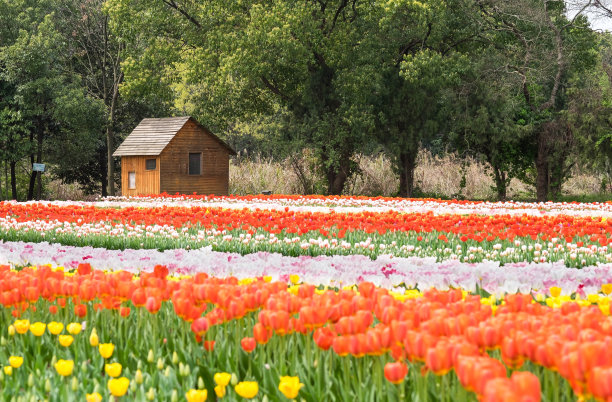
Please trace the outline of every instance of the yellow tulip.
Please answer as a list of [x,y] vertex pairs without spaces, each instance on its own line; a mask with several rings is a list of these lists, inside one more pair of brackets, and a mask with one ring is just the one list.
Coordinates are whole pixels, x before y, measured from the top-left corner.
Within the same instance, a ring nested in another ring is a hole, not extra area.
[[99,351],[100,355],[104,358],[108,358],[113,355],[114,348],[114,344],[110,343],[106,343],[104,344],[100,344],[99,347]]
[[99,343],[99,339],[96,331],[95,328],[94,328],[91,333],[89,339],[90,345],[93,347],[97,347]]
[[87,394],[86,395],[86,402],[100,402],[102,401],[102,397],[100,393],[94,392],[95,393]]
[[3,369],[5,374],[9,376],[11,376],[13,372],[13,367],[9,365],[10,366],[4,366]]
[[63,324],[58,322],[53,321],[49,323],[47,327],[48,331],[53,335],[57,335],[61,333],[63,330],[64,326]]
[[72,335],[76,335],[80,333],[82,329],[82,325],[80,323],[76,323],[74,322],[67,325],[67,331]]
[[13,325],[18,334],[25,334],[28,330],[30,326],[30,324],[29,320],[16,320]]
[[612,284],[610,283],[606,283],[608,284],[603,284],[601,287],[603,293],[607,295],[611,294],[612,292]]
[[110,364],[105,364],[105,371],[108,376],[113,377],[118,377],[121,373],[122,369],[122,365],[119,363],[114,363]]
[[290,277],[290,282],[295,285],[299,283],[300,279],[299,275],[295,274],[291,274]]
[[231,379],[231,374],[224,372],[220,372],[222,373],[216,373],[213,378],[216,384],[220,386],[224,387],[228,385]]
[[223,398],[226,394],[226,388],[225,386],[217,385],[214,389],[215,393],[218,398]]
[[8,330],[9,337],[10,336],[14,336],[16,331],[14,325],[9,325]]
[[23,363],[23,357],[17,356],[12,356],[10,357],[9,358],[9,363],[11,367],[15,368],[19,368]]
[[115,378],[109,380],[107,384],[109,390],[113,396],[118,397],[125,395],[128,389],[130,383],[129,379],[125,377]]
[[32,324],[31,324],[29,328],[30,332],[36,336],[39,337],[43,335],[45,331],[46,327],[46,324],[41,322],[37,322]]
[[245,381],[243,382],[239,382],[234,388],[237,394],[242,397],[248,399],[252,399],[257,395],[258,391],[258,383],[254,381]]
[[73,338],[74,339],[71,335],[60,335],[58,338],[61,345],[65,347],[69,347],[73,342]]
[[200,390],[190,389],[185,395],[188,402],[202,402],[206,401],[207,397],[207,390]]
[[59,374],[65,377],[71,375],[73,371],[74,366],[74,362],[71,360],[67,360],[59,359],[55,364],[55,368],[58,373]]
[[294,399],[298,396],[299,391],[305,384],[300,383],[298,377],[284,376],[280,378],[279,389],[284,396],[290,399]]
[[559,297],[561,293],[562,289],[559,287],[552,287],[549,289],[551,297]]

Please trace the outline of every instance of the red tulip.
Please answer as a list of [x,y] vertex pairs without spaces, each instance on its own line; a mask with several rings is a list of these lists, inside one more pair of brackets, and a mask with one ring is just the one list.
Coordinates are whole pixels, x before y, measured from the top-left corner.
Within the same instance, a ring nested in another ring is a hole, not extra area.
[[256,342],[254,338],[250,337],[246,337],[241,340],[241,345],[244,350],[248,353],[252,352],[255,348],[256,346]]
[[201,336],[205,334],[209,327],[209,320],[205,317],[201,317],[194,320],[191,325],[191,330],[197,335]]
[[87,314],[87,309],[86,305],[82,304],[76,304],[74,308],[75,315],[82,318],[83,317]]
[[151,313],[157,313],[161,307],[161,302],[156,298],[151,296],[147,298],[145,306],[147,310]]
[[408,369],[407,365],[401,362],[394,362],[385,364],[384,368],[384,372],[385,378],[389,381],[394,384],[398,384],[404,381],[404,379],[408,373]]

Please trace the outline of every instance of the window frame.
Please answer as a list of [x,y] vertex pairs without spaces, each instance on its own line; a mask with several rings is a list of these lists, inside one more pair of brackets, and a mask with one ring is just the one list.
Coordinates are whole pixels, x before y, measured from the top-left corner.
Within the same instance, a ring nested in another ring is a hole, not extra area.
[[[187,174],[190,176],[201,176],[202,174],[202,166],[203,160],[202,152],[190,152],[188,153]],[[191,156],[194,155],[199,155],[199,172],[197,173],[192,173],[191,170]]]
[[[148,158],[150,159],[145,159],[145,170],[148,171],[153,171],[157,170],[157,159],[155,158]],[[146,163],[150,161],[152,161],[154,162],[154,166],[153,168],[149,168]]]

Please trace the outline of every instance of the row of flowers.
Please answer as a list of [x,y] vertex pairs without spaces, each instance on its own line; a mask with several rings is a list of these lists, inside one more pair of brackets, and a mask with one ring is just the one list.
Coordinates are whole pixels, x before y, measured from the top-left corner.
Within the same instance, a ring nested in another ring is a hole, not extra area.
[[[263,278],[213,278],[203,273],[179,279],[168,277],[168,268],[161,266],[136,276],[127,272],[104,273],[82,263],[73,274],[44,267],[15,270],[0,266],[0,302],[11,314],[0,314],[0,321],[8,331],[0,337],[0,360],[6,362],[1,377],[0,395],[12,395],[26,385],[29,397],[48,395],[54,400],[66,400],[70,394],[94,400],[127,395],[134,399],[199,400],[230,395],[246,398],[326,400],[332,395],[359,400],[377,399],[382,395],[405,400],[467,400],[477,397],[484,401],[521,400],[539,401],[543,394],[546,400],[593,397],[602,400],[612,397],[609,385],[612,363],[608,351],[612,344],[612,320],[601,307],[612,291],[609,283],[586,299],[572,300],[558,288],[548,289],[549,297],[537,303],[532,295],[514,294],[499,300],[473,295],[460,290],[412,292],[402,295],[363,281],[351,288],[333,290],[302,283],[298,275],[291,277],[292,285]],[[590,304],[597,298],[599,306]]]
[[174,195],[162,194],[149,196],[131,196],[107,197],[94,202],[68,201],[45,201],[44,204],[63,206],[89,206],[119,208],[132,206],[149,207],[173,206],[178,207],[199,207],[233,209],[249,209],[282,210],[289,209],[293,211],[312,212],[365,212],[375,212],[392,211],[406,213],[421,212],[431,212],[436,215],[458,214],[463,215],[468,214],[491,215],[505,214],[514,215],[550,215],[597,216],[612,217],[612,203],[560,203],[548,202],[544,203],[506,202],[479,202],[450,200],[367,197],[300,195],[280,195],[222,196]]
[[381,255],[392,255],[402,257],[435,257],[438,261],[457,260],[464,262],[498,261],[502,264],[525,261],[542,263],[562,261],[567,267],[579,267],[612,262],[612,253],[609,246],[612,221],[602,218],[579,218],[562,215],[551,217],[476,216],[417,214],[400,214],[395,212],[347,214],[331,213],[300,213],[289,211],[263,211],[210,209],[198,207],[186,208],[172,207],[150,208],[105,208],[27,204],[0,203],[0,237],[5,240],[38,242],[46,240],[67,245],[104,247],[110,249],[143,248],[151,249],[198,248],[210,246],[217,251],[237,252],[243,254],[265,251],[294,256],[301,255],[337,255],[360,254],[375,258]]
[[152,250],[109,250],[100,248],[63,246],[58,244],[13,242],[0,243],[0,264],[10,264],[18,267],[49,264],[69,270],[77,268],[79,264],[86,263],[99,270],[116,271],[120,270],[136,273],[143,271],[152,271],[155,265],[165,265],[173,275],[192,275],[203,273],[218,277],[234,276],[240,279],[265,276],[288,283],[292,274],[299,275],[305,282],[320,286],[344,287],[366,281],[388,289],[436,288],[442,290],[454,287],[472,291],[480,289],[499,297],[507,293],[521,293],[545,294],[550,287],[561,287],[565,296],[575,293],[583,297],[598,290],[603,284],[612,283],[612,263],[585,267],[579,270],[569,269],[561,263],[542,264],[528,263],[518,263],[506,264],[502,269],[497,262],[475,263],[464,263],[454,260],[438,262],[433,258],[379,256],[375,261],[363,255],[337,256],[293,257],[263,252],[245,255],[212,251],[208,248],[193,250],[178,249],[162,251]]

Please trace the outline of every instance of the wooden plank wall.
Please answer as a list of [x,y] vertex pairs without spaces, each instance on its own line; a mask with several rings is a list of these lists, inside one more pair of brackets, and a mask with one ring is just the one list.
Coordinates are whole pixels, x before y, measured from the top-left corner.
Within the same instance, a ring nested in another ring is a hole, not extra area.
[[[160,180],[160,191],[172,194],[177,193],[190,194],[194,193],[203,194],[227,195],[229,184],[229,151],[192,121],[188,121],[164,149],[160,156],[162,169]],[[188,175],[188,163],[189,153],[201,153],[202,153],[201,175]]]
[[[121,193],[126,196],[135,195],[160,194],[160,156],[123,156],[121,160]],[[128,176],[129,172],[135,172],[136,176],[136,189],[129,189]],[[156,158],[156,170],[146,170],[145,160]]]

